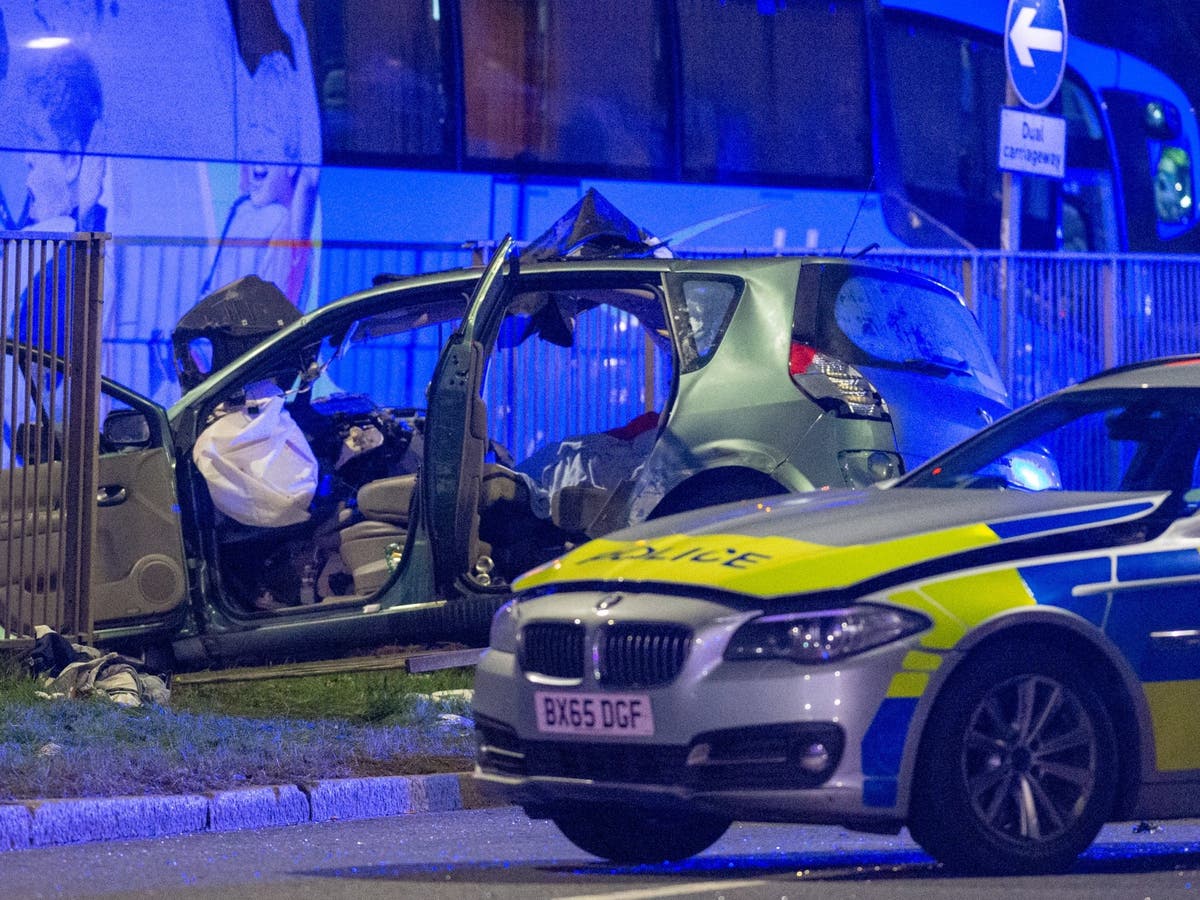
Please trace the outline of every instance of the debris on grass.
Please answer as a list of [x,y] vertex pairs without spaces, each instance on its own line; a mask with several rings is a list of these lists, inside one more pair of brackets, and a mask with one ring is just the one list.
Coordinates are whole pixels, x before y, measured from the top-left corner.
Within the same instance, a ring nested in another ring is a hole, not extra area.
[[21,671],[0,672],[0,802],[12,800],[206,792],[239,786],[302,782],[331,778],[470,771],[474,750],[468,673],[429,677],[374,673],[315,677],[257,684],[240,683],[228,690],[197,686],[172,691],[170,706],[124,707],[96,697],[49,702],[36,696],[37,681]]

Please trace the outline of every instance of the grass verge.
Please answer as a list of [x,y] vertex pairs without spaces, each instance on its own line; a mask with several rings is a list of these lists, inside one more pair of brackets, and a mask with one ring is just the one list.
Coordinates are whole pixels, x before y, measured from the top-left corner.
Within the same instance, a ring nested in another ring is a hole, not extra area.
[[36,695],[38,684],[13,665],[0,667],[0,800],[182,793],[330,778],[469,771],[474,750],[468,698],[431,699],[433,692],[470,688],[472,669],[415,675],[399,672],[369,672],[173,687],[170,707],[123,708],[105,699],[44,700]]

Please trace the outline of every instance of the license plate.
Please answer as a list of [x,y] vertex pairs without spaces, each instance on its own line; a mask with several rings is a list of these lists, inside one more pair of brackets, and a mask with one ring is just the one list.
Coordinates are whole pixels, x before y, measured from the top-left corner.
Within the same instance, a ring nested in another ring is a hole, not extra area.
[[535,691],[537,725],[539,732],[561,734],[596,734],[607,735],[652,736],[654,732],[653,715],[649,696],[644,694],[624,693],[586,693],[559,691]]

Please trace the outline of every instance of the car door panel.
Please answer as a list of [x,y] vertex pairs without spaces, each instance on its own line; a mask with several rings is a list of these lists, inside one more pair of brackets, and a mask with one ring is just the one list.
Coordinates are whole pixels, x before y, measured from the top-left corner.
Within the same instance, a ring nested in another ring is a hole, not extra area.
[[92,590],[93,619],[99,626],[108,621],[165,614],[176,608],[186,597],[186,578],[182,538],[171,459],[164,447],[101,454],[99,465]]
[[118,623],[125,627],[153,629],[177,613],[188,594],[187,568],[174,460],[175,450],[164,408],[112,381],[102,380],[102,408],[107,410],[102,428],[97,466],[90,601],[92,622],[100,630]]

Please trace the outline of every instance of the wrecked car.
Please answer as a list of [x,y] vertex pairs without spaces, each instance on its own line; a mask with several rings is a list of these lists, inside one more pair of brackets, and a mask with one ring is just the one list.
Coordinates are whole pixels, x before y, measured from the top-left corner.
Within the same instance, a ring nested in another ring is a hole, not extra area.
[[[129,651],[160,653],[180,667],[253,659],[333,656],[351,647],[450,640],[481,644],[515,577],[585,541],[639,521],[718,502],[824,487],[863,486],[899,475],[1007,410],[1008,397],[979,327],[956,294],[923,276],[853,260],[816,258],[684,259],[659,256],[641,232],[623,227],[592,229],[587,239],[565,226],[517,255],[507,239],[485,267],[391,279],[292,321],[215,307],[175,335],[187,392],[169,410],[105,380],[93,606],[97,643]],[[260,439],[276,462],[234,459]],[[239,504],[237,487],[269,498]],[[596,199],[588,195],[582,213],[597,218]],[[210,345],[219,333],[233,341],[226,347]]]

